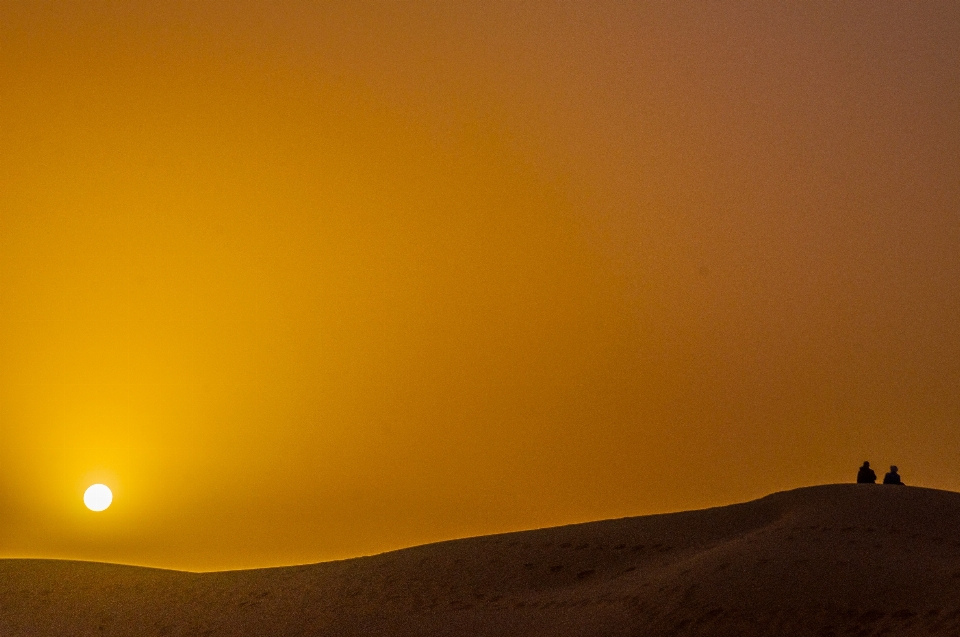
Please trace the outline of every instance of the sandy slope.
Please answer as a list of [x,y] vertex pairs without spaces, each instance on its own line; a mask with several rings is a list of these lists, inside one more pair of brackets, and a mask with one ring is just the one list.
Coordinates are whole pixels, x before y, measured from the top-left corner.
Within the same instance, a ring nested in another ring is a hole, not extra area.
[[876,485],[828,485],[775,494],[754,502],[699,511],[616,520],[440,543],[364,558],[306,566],[200,574],[91,563],[31,560],[0,560],[0,635],[823,635],[960,635],[960,493]]

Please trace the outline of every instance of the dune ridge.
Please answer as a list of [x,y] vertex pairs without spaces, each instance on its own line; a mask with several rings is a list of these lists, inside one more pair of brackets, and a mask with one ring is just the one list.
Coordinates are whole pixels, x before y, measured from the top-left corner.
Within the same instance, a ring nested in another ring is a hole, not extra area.
[[777,493],[752,502],[703,510],[611,520],[443,542],[354,559],[301,566],[208,573],[194,573],[97,563],[44,560],[0,560],[0,635],[444,635],[821,635],[960,635],[960,494],[932,489],[870,485],[825,485]]

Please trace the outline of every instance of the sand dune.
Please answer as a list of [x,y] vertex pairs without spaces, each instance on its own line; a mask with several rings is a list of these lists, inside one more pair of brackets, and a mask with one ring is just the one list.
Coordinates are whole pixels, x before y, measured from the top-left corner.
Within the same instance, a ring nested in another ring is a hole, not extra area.
[[960,635],[960,494],[919,488],[872,485],[827,485],[774,494],[754,502],[698,511],[622,519],[432,544],[369,557],[306,566],[201,574],[94,563],[36,560],[0,560],[0,635],[555,635]]

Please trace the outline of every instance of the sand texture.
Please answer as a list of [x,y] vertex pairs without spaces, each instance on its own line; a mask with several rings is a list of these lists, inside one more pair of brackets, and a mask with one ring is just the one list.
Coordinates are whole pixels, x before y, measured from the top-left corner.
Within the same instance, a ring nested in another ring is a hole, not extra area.
[[875,485],[827,485],[774,494],[754,502],[698,511],[621,519],[432,544],[369,557],[304,566],[201,574],[94,563],[36,560],[0,560],[0,636],[41,635],[425,635],[601,635],[605,636],[714,635],[960,635],[960,494],[929,489]]

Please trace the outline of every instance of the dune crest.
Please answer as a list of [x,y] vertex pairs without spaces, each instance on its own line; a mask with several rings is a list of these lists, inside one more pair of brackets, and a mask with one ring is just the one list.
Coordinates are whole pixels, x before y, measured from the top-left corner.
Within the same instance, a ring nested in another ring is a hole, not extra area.
[[445,542],[343,561],[291,567],[200,574],[107,564],[42,560],[0,560],[0,635],[444,635],[931,635],[960,635],[960,493],[876,485],[827,485],[777,493],[752,502],[704,510],[612,520]]

